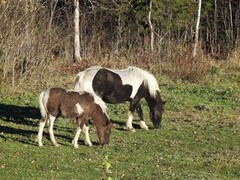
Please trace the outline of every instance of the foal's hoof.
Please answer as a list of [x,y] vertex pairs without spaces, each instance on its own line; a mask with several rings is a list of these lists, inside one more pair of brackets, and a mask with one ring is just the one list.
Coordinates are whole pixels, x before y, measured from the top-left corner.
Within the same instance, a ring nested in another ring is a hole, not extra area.
[[133,132],[136,132],[135,128],[131,127],[130,129],[130,127],[126,127],[126,130]]
[[84,141],[84,144],[88,146],[92,146],[94,145],[90,142]]
[[54,147],[58,147],[61,146],[57,143],[52,145],[56,146]]

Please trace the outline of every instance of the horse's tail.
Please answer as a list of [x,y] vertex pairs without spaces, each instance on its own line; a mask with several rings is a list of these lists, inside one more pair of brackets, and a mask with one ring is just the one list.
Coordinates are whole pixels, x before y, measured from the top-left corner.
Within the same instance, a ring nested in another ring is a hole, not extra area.
[[83,81],[84,75],[85,72],[83,70],[81,73],[80,71],[77,75],[76,80],[75,78],[74,89],[76,91],[82,91],[81,85]]
[[46,119],[47,117],[48,112],[47,114],[46,102],[47,98],[46,100],[46,91],[44,91],[40,93],[39,100],[39,105],[40,111],[42,118],[42,119]]

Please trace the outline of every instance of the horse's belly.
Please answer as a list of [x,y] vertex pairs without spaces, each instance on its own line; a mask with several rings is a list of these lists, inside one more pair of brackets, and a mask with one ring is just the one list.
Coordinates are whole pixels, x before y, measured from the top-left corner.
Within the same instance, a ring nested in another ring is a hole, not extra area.
[[130,98],[132,91],[132,86],[128,85],[124,85],[120,87],[116,87],[113,91],[110,92],[112,93],[104,94],[103,99],[105,102],[115,104],[122,103],[126,101],[130,100]]

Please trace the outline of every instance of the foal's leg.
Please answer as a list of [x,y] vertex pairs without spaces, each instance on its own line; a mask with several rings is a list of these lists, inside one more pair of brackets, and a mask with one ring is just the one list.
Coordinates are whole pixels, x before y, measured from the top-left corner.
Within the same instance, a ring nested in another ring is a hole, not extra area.
[[36,141],[38,142],[38,146],[43,146],[42,140],[43,130],[46,123],[47,118],[45,119],[41,119],[40,123],[39,124],[39,129]]
[[84,124],[83,127],[83,132],[85,135],[85,141],[84,141],[86,145],[91,146],[92,146],[92,144],[90,140],[89,131],[89,127]]
[[140,119],[140,127],[143,129],[148,130],[148,127],[145,122],[143,118],[143,114],[140,102],[139,102],[136,107],[136,110]]
[[53,129],[53,125],[56,118],[57,117],[55,117],[51,115],[49,115],[49,125],[48,129],[49,127],[49,132],[51,141],[54,146],[58,147],[59,145],[56,141],[55,137],[54,136]]
[[72,141],[73,146],[74,144],[74,148],[78,148],[79,146],[78,145],[78,141],[80,134],[82,130],[80,126],[78,126],[77,129],[74,139]]

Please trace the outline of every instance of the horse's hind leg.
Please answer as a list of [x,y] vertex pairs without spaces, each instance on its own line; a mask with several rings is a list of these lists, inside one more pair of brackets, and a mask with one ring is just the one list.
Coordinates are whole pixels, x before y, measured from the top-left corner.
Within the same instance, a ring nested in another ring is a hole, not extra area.
[[136,107],[136,110],[140,119],[140,127],[143,129],[148,130],[148,127],[145,122],[143,118],[143,114],[142,109],[140,102],[139,102]]
[[48,129],[49,127],[49,132],[51,141],[54,146],[59,146],[59,145],[56,141],[53,131],[53,125],[56,118],[57,117],[55,117],[51,115],[49,115],[49,125]]
[[42,140],[43,130],[46,123],[46,119],[47,121],[46,117],[45,119],[41,119],[40,123],[39,124],[39,129],[36,141],[38,142],[38,146],[43,146]]
[[84,141],[86,145],[91,146],[92,146],[92,144],[90,140],[89,131],[89,127],[84,124],[83,127],[83,132],[85,135],[85,140]]

